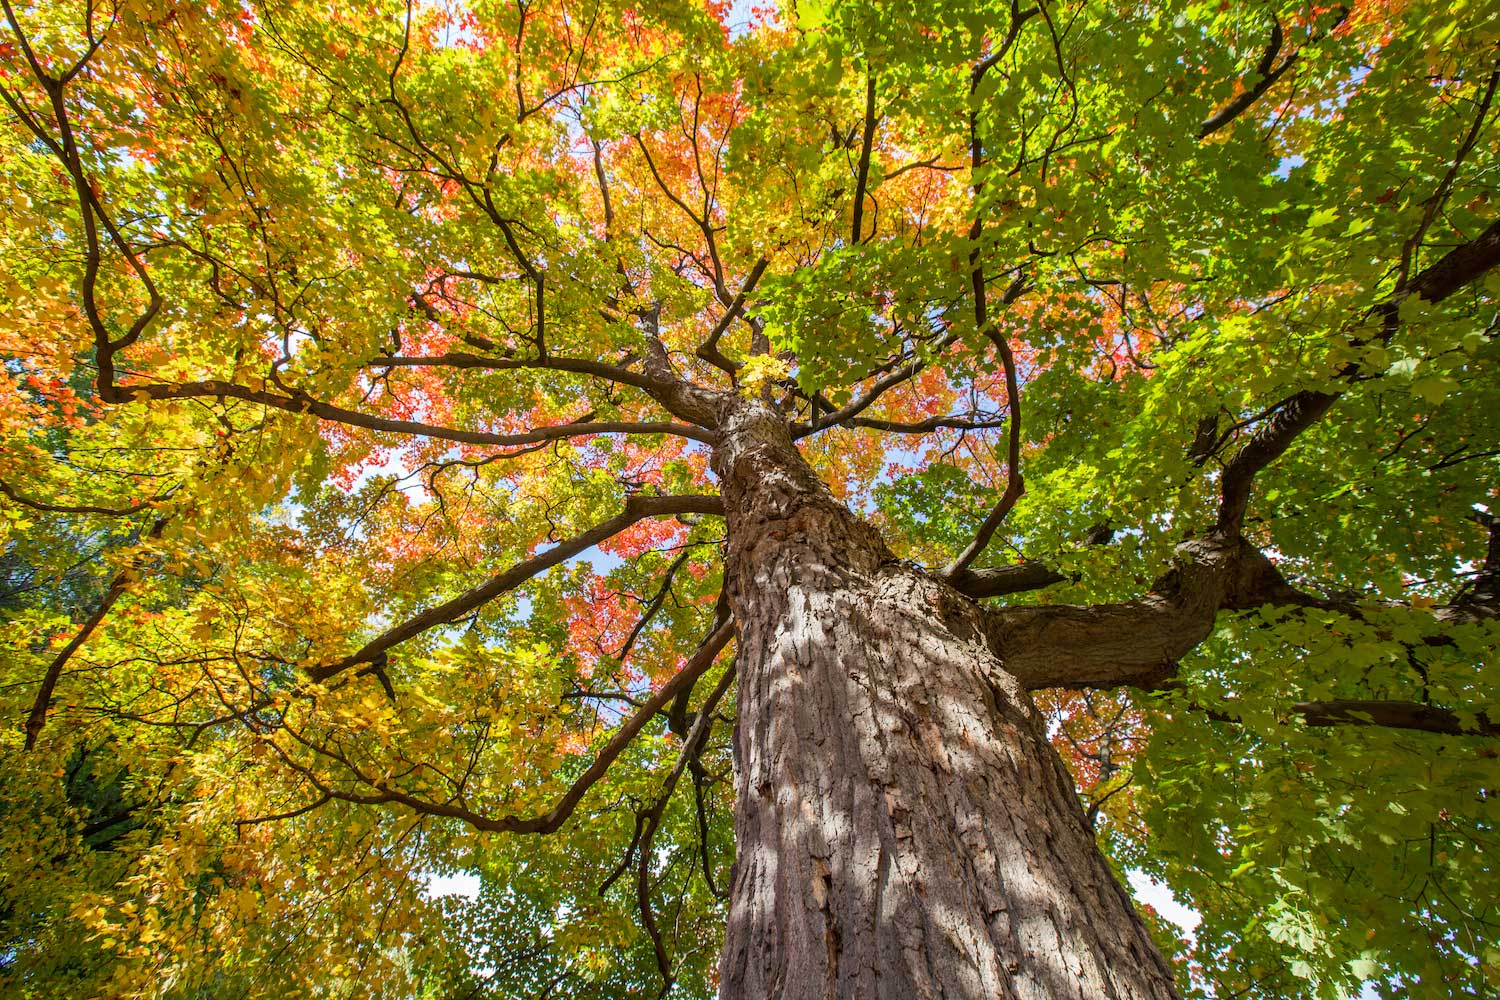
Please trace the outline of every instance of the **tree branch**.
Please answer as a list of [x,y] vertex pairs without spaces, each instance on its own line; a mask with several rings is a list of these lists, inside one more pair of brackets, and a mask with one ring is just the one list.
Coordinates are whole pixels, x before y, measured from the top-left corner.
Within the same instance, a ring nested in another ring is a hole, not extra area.
[[516,564],[469,591],[415,616],[372,640],[356,652],[334,663],[310,668],[307,672],[312,680],[322,682],[356,665],[374,662],[388,650],[433,628],[461,618],[540,573],[596,545],[645,518],[686,513],[723,514],[722,502],[717,496],[701,495],[664,496],[658,497],[637,495],[629,498],[622,513],[537,555]]
[[[1344,391],[1303,390],[1286,399],[1258,428],[1247,443],[1225,464],[1221,480],[1221,499],[1216,530],[1222,533],[1236,534],[1243,524],[1255,475],[1282,455],[1299,435],[1323,416]],[[1453,249],[1422,272],[1403,289],[1376,308],[1393,325],[1402,301],[1413,295],[1433,303],[1438,303],[1500,264],[1500,219],[1490,224],[1478,237]],[[1344,380],[1352,380],[1360,371],[1356,364],[1339,373]]]
[[982,609],[987,640],[1010,673],[1029,689],[1055,687],[1076,689],[1128,686],[1156,689],[1175,676],[1178,661],[1211,633],[1219,611],[1294,601],[1297,596],[1266,557],[1242,539],[1213,535],[1179,545],[1175,566],[1144,596],[1128,602],[1087,606],[1047,605]]
[[692,556],[691,549],[685,549],[666,569],[661,583],[653,596],[649,599],[643,612],[634,625],[614,657],[617,661],[623,664],[628,657],[637,640],[663,605],[671,592],[676,573]]
[[[978,599],[1034,591],[1071,579],[1042,562],[1023,562],[1005,566],[964,570],[948,579],[949,584],[967,597]],[[1101,525],[1093,529],[1086,540],[1087,545],[1104,545],[1113,538],[1113,530]]]
[[1002,420],[969,420],[956,416],[935,416],[916,422],[897,422],[878,418],[856,417],[849,418],[843,422],[846,426],[866,428],[892,433],[901,433],[924,434],[943,429],[976,430],[996,429],[1005,426],[1008,421]]
[[[1295,67],[1301,57],[1301,48],[1289,54],[1278,66],[1274,63],[1284,44],[1283,29],[1273,14],[1270,40],[1253,73],[1253,83],[1246,78],[1245,89],[1202,123],[1196,138],[1202,140],[1227,126],[1252,106],[1279,80]],[[1316,44],[1347,19],[1348,7],[1340,6],[1334,10],[1335,18],[1328,28],[1313,35],[1305,44]]]
[[856,186],[854,196],[851,233],[851,245],[857,245],[861,242],[863,214],[873,142],[876,125],[875,105],[876,87],[874,71],[867,65],[867,82],[865,100],[864,123],[861,152],[857,170]]
[[425,357],[391,356],[378,356],[370,359],[364,366],[374,368],[403,367],[446,367],[459,369],[508,370],[547,370],[587,375],[616,383],[648,390],[661,388],[660,382],[648,375],[603,362],[559,357],[551,354],[541,359],[494,358],[463,352],[449,352],[444,354]]
[[[24,748],[31,751],[46,723],[54,691],[66,664],[102,622],[112,607],[128,588],[142,562],[142,556],[137,556],[115,576],[94,611],[51,662],[44,675],[26,721]],[[159,539],[167,521],[163,516],[155,521],[147,536],[151,540]]]
[[1293,53],[1278,66],[1272,68],[1284,42],[1283,30],[1278,19],[1273,14],[1270,39],[1267,47],[1253,73],[1254,83],[1244,84],[1245,89],[1202,123],[1197,137],[1201,140],[1226,126],[1256,102],[1270,87],[1293,67],[1297,60],[1297,53]]
[[664,422],[600,422],[556,425],[513,434],[465,430],[377,416],[328,404],[295,389],[285,396],[216,379],[181,384],[157,383],[135,386],[99,385],[101,398],[110,403],[187,398],[235,398],[291,413],[306,413],[328,421],[375,431],[417,436],[477,445],[515,446],[597,434],[670,434],[710,443],[715,440],[712,433],[697,426]]
[[[984,552],[997,529],[1025,493],[1025,482],[1020,470],[1021,452],[1021,410],[1019,385],[1014,355],[1006,339],[990,324],[986,331],[1001,356],[1006,378],[1009,425],[1005,491],[979,528],[974,539],[959,555],[942,570],[942,576],[950,579],[964,572],[970,564]],[[976,267],[975,274],[976,295],[983,296],[981,272]]]
[[1465,720],[1458,711],[1417,703],[1396,701],[1333,700],[1329,701],[1296,703],[1291,710],[1301,716],[1308,726],[1321,727],[1344,725],[1375,726],[1453,735],[1475,735],[1500,738],[1500,723],[1484,712],[1473,713],[1473,720]]
[[637,868],[636,892],[639,910],[653,944],[659,971],[663,980],[663,997],[670,989],[673,979],[670,960],[655,924],[650,904],[649,867],[655,856],[652,845],[663,815],[685,768],[697,762],[713,729],[714,711],[735,678],[736,667],[732,661],[697,714],[692,728],[687,734],[677,761],[665,781],[654,803],[643,812],[637,814],[636,834],[621,864],[599,889],[602,896],[635,857]]
[[[870,389],[838,410],[803,425],[792,425],[792,440],[799,440],[823,430],[849,421],[878,400],[888,390],[910,379],[923,370],[928,362],[920,358],[914,358],[875,381]],[[939,353],[957,339],[953,333],[946,333],[932,344],[934,353]]]
[[532,817],[512,815],[488,816],[452,802],[432,802],[390,787],[385,780],[356,773],[359,779],[377,789],[375,793],[365,794],[333,788],[309,768],[292,760],[286,751],[272,743],[283,763],[309,781],[318,792],[336,799],[362,805],[399,804],[423,814],[447,817],[461,821],[482,832],[504,832],[544,834],[557,830],[570,818],[585,795],[606,773],[615,760],[655,715],[659,712],[685,687],[692,685],[706,671],[734,635],[733,621],[719,624],[678,673],[647,701],[617,730],[592,763],[549,811]]
[[1481,514],[1475,511],[1476,520],[1487,529],[1488,535],[1485,557],[1477,574],[1471,582],[1468,592],[1458,603],[1468,606],[1475,605],[1493,606],[1500,616],[1500,517],[1492,513]]
[[[969,545],[939,573],[949,580],[962,573],[987,547],[995,532],[1026,491],[1021,469],[1021,406],[1018,373],[1013,351],[988,314],[987,291],[980,243],[983,232],[983,217],[980,199],[985,186],[978,174],[984,166],[984,149],[979,132],[976,95],[985,71],[994,64],[987,60],[974,68],[971,75],[969,125],[972,199],[975,213],[968,233],[972,246],[969,258],[975,327],[993,343],[1001,359],[1006,379],[1009,431],[1005,490]],[[1007,304],[1019,295],[1026,284],[1023,276],[1014,281],[1004,297]],[[1013,3],[1011,33],[1004,44],[1007,48],[1022,22]]]
[[[1219,610],[1247,610],[1267,606],[1331,611],[1362,622],[1371,608],[1354,602],[1323,599],[1291,586],[1265,555],[1242,539],[1212,535],[1179,546],[1176,566],[1145,596],[1129,602],[1089,606],[1051,605],[982,609],[986,640],[1011,672],[1030,690],[1053,687],[1076,689],[1129,686],[1153,691],[1172,686],[1179,660],[1212,632]],[[1500,529],[1491,528],[1489,552],[1472,591],[1452,603],[1427,609],[1435,628],[1422,642],[1427,645],[1443,645],[1451,641],[1444,633],[1445,627],[1500,618],[1500,602],[1479,584],[1493,566],[1500,566]]]
[[740,290],[726,308],[725,314],[717,323],[703,344],[696,349],[696,356],[714,365],[729,374],[733,374],[742,366],[723,355],[718,349],[719,340],[742,310],[747,296],[752,292],[769,264],[769,259],[762,256],[752,268]]
[[16,503],[39,512],[120,517],[130,516],[168,499],[176,491],[177,487],[145,499],[140,500],[127,507],[115,508],[90,505],[63,505],[33,500],[20,494],[4,481],[0,481],[0,493]]

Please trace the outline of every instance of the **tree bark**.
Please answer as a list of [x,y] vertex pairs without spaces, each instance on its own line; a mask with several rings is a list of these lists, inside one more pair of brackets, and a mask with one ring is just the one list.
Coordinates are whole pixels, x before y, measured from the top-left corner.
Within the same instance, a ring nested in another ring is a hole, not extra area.
[[730,532],[726,587],[738,626],[739,698],[736,739],[737,851],[720,991],[726,1000],[839,998],[1046,998],[1176,998],[1172,974],[1095,844],[1067,770],[1049,743],[1040,713],[985,640],[979,609],[945,584],[894,559],[875,532],[836,501],[795,450],[781,416],[759,402],[736,401],[722,414],[714,464],[721,481]]

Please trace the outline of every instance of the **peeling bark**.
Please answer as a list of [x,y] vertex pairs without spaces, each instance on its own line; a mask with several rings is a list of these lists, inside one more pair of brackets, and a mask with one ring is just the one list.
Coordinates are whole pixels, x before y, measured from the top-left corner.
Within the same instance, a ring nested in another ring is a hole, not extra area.
[[995,655],[985,634],[982,610],[937,579],[893,559],[875,532],[838,503],[793,448],[783,419],[765,404],[737,401],[726,407],[714,461],[722,483],[729,528],[728,595],[739,629],[736,857],[721,989],[724,998],[900,998],[1176,998],[1172,975],[1094,843],[1069,775],[1047,739],[1043,721],[1020,682]]

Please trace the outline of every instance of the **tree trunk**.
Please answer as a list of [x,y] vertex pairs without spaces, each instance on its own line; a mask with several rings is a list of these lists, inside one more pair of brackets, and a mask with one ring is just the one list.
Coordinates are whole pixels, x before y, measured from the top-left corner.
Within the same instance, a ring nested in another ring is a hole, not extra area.
[[1172,974],[1095,845],[1067,770],[1047,740],[1043,721],[1025,691],[983,643],[973,606],[940,582],[893,559],[875,531],[838,503],[796,452],[781,417],[762,403],[741,402],[725,417],[714,463],[722,484],[729,529],[728,593],[738,626],[737,849],[720,993],[727,1000],[913,998],[1176,998]]

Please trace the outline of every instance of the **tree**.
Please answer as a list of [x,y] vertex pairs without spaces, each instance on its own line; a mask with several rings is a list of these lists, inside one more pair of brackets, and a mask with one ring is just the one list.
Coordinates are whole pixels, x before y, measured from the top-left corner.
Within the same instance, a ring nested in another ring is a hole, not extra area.
[[[709,0],[368,3],[0,0],[6,218],[0,480],[7,585],[1,977],[22,995],[226,995],[890,997],[1334,996],[1493,995],[1500,986],[1494,865],[1500,528],[1492,512],[1497,464],[1496,20],[1464,3],[803,3],[751,13]],[[1165,878],[1204,918],[1192,949],[1131,905],[1125,868]],[[434,894],[433,877],[464,869],[480,880],[467,903]]]

